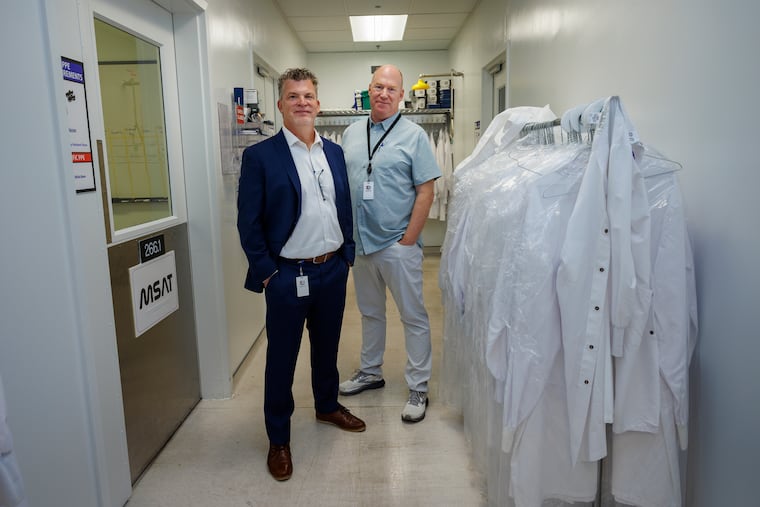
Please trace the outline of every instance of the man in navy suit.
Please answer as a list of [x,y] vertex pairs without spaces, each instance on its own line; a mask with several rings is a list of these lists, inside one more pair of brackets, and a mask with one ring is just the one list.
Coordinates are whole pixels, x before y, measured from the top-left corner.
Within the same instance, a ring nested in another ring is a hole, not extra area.
[[245,286],[249,290],[265,293],[267,344],[264,411],[266,428],[270,443],[267,464],[272,477],[280,481],[290,479],[293,469],[290,447],[290,419],[294,409],[292,387],[298,353],[305,323],[309,331],[313,393],[317,421],[335,425],[347,431],[362,432],[366,424],[338,403],[338,383],[337,354],[344,309],[349,266],[353,264],[355,246],[352,234],[352,215],[349,189],[343,152],[339,146],[317,135],[314,124],[320,105],[317,96],[317,78],[308,69],[288,69],[278,80],[279,93],[278,108],[282,114],[284,127],[275,136],[247,148],[243,154],[238,200],[238,227],[242,246],[249,263]]

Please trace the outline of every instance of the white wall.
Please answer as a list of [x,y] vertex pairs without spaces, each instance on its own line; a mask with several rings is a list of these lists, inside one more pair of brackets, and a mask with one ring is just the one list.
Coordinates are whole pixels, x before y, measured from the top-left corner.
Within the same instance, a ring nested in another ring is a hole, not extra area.
[[61,55],[85,61],[80,36],[89,36],[91,21],[81,30],[76,0],[35,0],[14,3],[11,16],[6,12],[1,21],[0,41],[5,61],[13,62],[15,78],[1,81],[4,120],[0,126],[0,147],[4,154],[3,173],[7,180],[0,188],[0,226],[4,239],[0,254],[0,298],[0,370],[7,395],[9,424],[15,440],[15,449],[31,505],[121,505],[131,493],[120,387],[100,192],[76,194],[71,168],[60,61]]
[[455,166],[471,153],[476,143],[474,126],[476,121],[482,121],[481,133],[487,128],[489,118],[485,117],[482,108],[483,69],[492,61],[505,52],[507,45],[505,29],[506,3],[502,0],[482,0],[470,16],[450,47],[450,58],[453,68],[464,73],[464,77],[454,78],[456,88],[455,103],[455,149],[454,154]]
[[760,239],[755,222],[760,215],[760,178],[756,150],[756,123],[760,115],[756,89],[760,78],[759,39],[756,22],[760,15],[760,4],[750,0],[738,0],[718,3],[710,0],[617,2],[606,0],[511,0],[508,33],[511,43],[510,106],[550,104],[557,115],[574,105],[611,95],[620,95],[643,140],[684,165],[680,175],[696,259],[701,333],[692,370],[692,415],[690,433],[688,500],[690,507],[757,504],[757,458],[760,454],[760,377],[756,364],[760,351],[757,317],[760,298]]
[[[215,109],[217,103],[231,105],[233,87],[253,88],[255,71],[253,56],[254,52],[279,72],[289,67],[305,66],[306,56],[300,43],[285,22],[272,0],[212,0],[207,8],[208,43],[212,103]],[[237,175],[222,175],[218,131],[218,118],[214,110],[211,119],[216,152],[214,173],[217,179],[220,213],[228,332],[229,336],[229,364],[233,370],[238,366],[264,327],[265,305],[263,296],[244,290],[243,283],[248,263],[241,249],[236,226]]]

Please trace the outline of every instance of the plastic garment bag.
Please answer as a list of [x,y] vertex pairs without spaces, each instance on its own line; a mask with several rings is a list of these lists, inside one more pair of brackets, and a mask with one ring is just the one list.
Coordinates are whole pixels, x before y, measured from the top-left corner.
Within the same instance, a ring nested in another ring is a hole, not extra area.
[[[456,168],[440,277],[446,312],[442,397],[461,405],[466,416],[465,427],[482,470],[488,473],[489,503],[496,505],[567,505],[568,501],[592,501],[597,490],[597,462],[573,467],[570,461],[564,395],[556,297],[553,292],[553,274],[564,226],[584,167],[583,146],[535,146],[530,139],[519,140],[519,133],[525,123],[540,123],[554,118],[545,108],[503,112],[487,130],[474,154]],[[542,249],[547,238],[555,242],[554,253]],[[536,342],[536,333],[548,333],[550,339]]]
[[[597,412],[576,426],[569,423],[572,390],[567,390],[567,372],[579,366],[566,349],[557,279],[573,216],[587,178],[593,149],[588,146],[541,146],[519,136],[520,126],[511,121],[520,116],[527,122],[541,122],[527,110],[508,112],[489,128],[474,152],[456,170],[439,276],[445,311],[443,364],[440,388],[441,399],[461,408],[476,464],[487,478],[489,504],[511,507],[589,506],[599,491],[605,505],[675,506],[680,504],[679,447],[685,448],[688,413],[688,366],[696,337],[696,305],[693,262],[674,169],[676,165],[641,144],[630,150],[631,127],[621,106],[617,118],[627,137],[613,138],[621,131],[596,134],[596,163],[608,164],[611,172],[623,167],[611,180],[617,187],[603,193],[602,206],[608,197],[628,205],[628,213],[601,213],[602,224],[644,233],[614,231],[603,268],[610,278],[621,272],[641,284],[602,283],[599,325],[608,330],[605,338],[594,343]],[[612,248],[626,243],[636,259],[613,261]],[[579,279],[600,273],[598,264],[579,269]],[[604,172],[592,175],[599,186],[607,184],[607,167],[596,166]],[[611,288],[616,287],[617,301],[625,301],[622,311],[613,304]],[[564,292],[565,302],[581,299],[582,293]],[[601,484],[597,484],[600,459],[605,457]],[[615,143],[622,147],[617,157],[607,153]],[[584,437],[573,447],[573,430]],[[613,347],[614,328],[619,328],[617,348]],[[589,435],[602,439],[589,447]],[[653,290],[650,306],[645,296]],[[641,230],[641,219],[650,227]]]
[[26,505],[24,487],[19,468],[13,452],[13,443],[11,433],[6,421],[7,410],[2,382],[0,377],[0,507],[15,507]]

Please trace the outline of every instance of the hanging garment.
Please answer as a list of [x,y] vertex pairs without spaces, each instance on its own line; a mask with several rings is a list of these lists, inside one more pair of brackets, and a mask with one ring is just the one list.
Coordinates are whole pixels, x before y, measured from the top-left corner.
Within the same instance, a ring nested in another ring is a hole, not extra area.
[[[429,210],[428,218],[433,219],[439,219],[440,205],[439,182],[443,176],[441,176],[434,181],[433,190],[433,201]],[[432,152],[434,153],[438,167],[441,168],[441,162],[438,156],[436,142],[432,130],[428,130],[428,137]]]
[[549,368],[550,376],[535,408],[517,431],[511,460],[510,495],[517,507],[542,507],[546,500],[552,499],[570,503],[581,502],[592,502],[597,496],[599,474],[598,461],[572,463],[570,449],[567,444],[569,437],[569,430],[563,373],[563,359],[560,352]]
[[640,507],[682,507],[679,445],[676,427],[673,423],[675,418],[673,400],[664,381],[660,378],[658,399],[662,400],[658,430],[654,432],[628,431],[615,434],[612,439],[611,466],[612,475],[611,484],[612,494],[617,501]]
[[474,151],[455,171],[439,277],[445,309],[443,369],[441,376],[441,398],[455,401],[466,415],[465,428],[482,471],[487,474],[489,500],[505,506],[533,507],[592,501],[598,488],[599,459],[607,456],[607,429],[612,428],[612,493],[618,501],[644,506],[680,504],[679,439],[685,449],[688,417],[688,366],[696,338],[696,305],[693,263],[675,176],[654,152],[641,146],[618,98],[605,99],[592,146],[537,146],[529,136],[520,138],[521,121],[535,122],[539,109],[507,110],[494,120]]
[[530,156],[513,162],[515,170],[524,176],[509,193],[510,209],[516,209],[511,221],[501,223],[509,232],[496,277],[497,284],[490,302],[488,330],[486,341],[486,360],[489,370],[504,386],[504,450],[509,451],[511,443],[510,436],[532,411],[544,388],[556,356],[561,348],[560,318],[555,287],[555,276],[568,219],[577,195],[572,190],[580,182],[588,157],[588,151],[583,145],[548,146],[539,150],[533,147]]
[[695,346],[697,330],[696,311],[696,294],[693,261],[678,181],[672,169],[663,171],[662,159],[645,156],[641,158],[650,207],[651,229],[651,254],[653,299],[646,327],[641,334],[626,342],[622,356],[616,359],[616,379],[615,432],[632,431],[656,431],[659,424],[659,376],[663,378],[670,390],[679,432],[684,434],[682,441],[686,442],[688,415],[688,366]]
[[[549,121],[556,117],[549,108],[525,107],[507,109],[495,117],[480,139],[473,152],[458,165],[452,175],[452,204],[448,214],[447,229],[442,250],[439,278],[440,288],[451,287],[449,293],[453,298],[453,303],[462,314],[464,306],[464,294],[470,268],[477,269],[472,264],[473,256],[468,250],[480,247],[467,237],[471,231],[471,209],[480,199],[481,191],[493,188],[502,181],[501,167],[495,162],[484,168],[484,163],[497,154],[508,158],[506,150],[519,138],[521,130],[526,123]],[[488,167],[492,168],[496,174],[489,174]]]
[[0,377],[0,507],[14,507],[26,505],[24,487],[20,471],[13,450],[13,443],[10,429],[7,424],[7,410],[2,382]]
[[[489,434],[489,442],[475,444],[512,456],[504,470],[512,472],[503,483],[509,492],[502,495],[497,487],[496,496],[514,497],[515,504],[521,506],[540,505],[545,498],[592,501],[597,488],[598,466],[596,462],[573,465],[571,459],[562,367],[559,312],[554,289],[554,275],[565,228],[575,197],[574,189],[583,173],[588,151],[584,146],[543,147],[539,152],[533,145],[507,144],[503,150],[485,160],[478,168],[463,172],[458,179],[457,192],[467,185],[477,189],[477,199],[468,202],[467,214],[459,213],[452,206],[447,255],[453,252],[452,247],[470,245],[473,249],[460,252],[467,261],[462,263],[467,284],[461,287],[467,321],[475,319],[465,336],[472,336],[476,357],[483,357],[483,365],[474,360],[463,368],[468,380],[481,378],[474,368],[486,366],[495,381],[489,393],[499,403],[503,400],[503,411],[494,419],[494,412],[477,408],[478,395],[467,397],[468,414],[485,414],[489,423],[497,419],[502,434]],[[481,318],[488,319],[487,330],[478,322]],[[550,390],[546,385],[552,373],[555,377]],[[457,234],[449,236],[455,223]]]
[[696,294],[693,260],[677,177],[659,155],[650,156],[645,152],[640,159],[650,202],[652,279],[653,301],[646,329],[640,339],[626,341],[622,357],[616,358],[615,411],[612,458],[612,494],[619,501],[643,507],[676,506],[682,505],[678,450],[686,450],[688,435],[688,366],[695,347],[697,331]]
[[[570,438],[564,382],[564,357],[561,345],[560,315],[555,286],[555,276],[568,219],[573,208],[577,188],[588,160],[588,151],[583,145],[541,148],[541,172],[547,172],[526,184],[526,195],[519,238],[508,266],[497,278],[499,286],[512,293],[506,307],[499,291],[494,294],[490,332],[495,324],[500,325],[500,334],[488,336],[487,362],[492,374],[498,357],[506,358],[503,406],[504,410],[502,450],[512,453],[510,482],[516,506],[540,506],[546,499],[556,499],[568,502],[591,501],[596,497],[598,474],[598,461],[573,462],[569,444]],[[538,169],[523,161],[521,165],[534,171]],[[495,346],[498,342],[507,349],[505,353]]]
[[645,326],[651,301],[649,243],[649,212],[646,190],[631,148],[629,133],[632,129],[618,97],[611,97],[604,105],[601,121],[595,135],[588,164],[569,223],[557,273],[557,286],[562,324],[562,334],[571,436],[570,444],[574,462],[598,460],[606,455],[606,434],[605,423],[612,422],[612,389],[610,360],[606,353],[612,347],[615,352],[627,335],[640,336]]
[[445,220],[448,213],[448,207],[452,185],[453,167],[453,153],[449,131],[445,128],[440,130],[439,140],[443,140],[442,156],[443,160],[441,167],[443,175],[441,205],[441,220]]
[[447,197],[446,193],[447,181],[448,176],[445,170],[446,162],[445,146],[443,130],[439,130],[438,139],[435,145],[435,154],[438,165],[443,175],[435,181],[435,191],[437,202],[437,209],[436,214],[438,219],[445,222],[446,214],[446,207]]

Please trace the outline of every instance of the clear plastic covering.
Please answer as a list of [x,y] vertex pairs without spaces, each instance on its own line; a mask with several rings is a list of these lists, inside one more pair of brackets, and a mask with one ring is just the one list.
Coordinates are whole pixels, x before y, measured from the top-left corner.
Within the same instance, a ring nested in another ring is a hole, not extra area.
[[6,404],[2,380],[0,377],[0,506],[15,507],[24,507],[28,505],[22,480],[19,467],[13,449],[13,443],[11,434],[6,421]]
[[[696,335],[696,309],[693,293],[693,272],[674,170],[677,166],[652,150],[639,149],[639,160],[653,220],[672,225],[678,232],[660,233],[667,228],[652,225],[652,263],[654,275],[664,276],[657,266],[681,269],[681,275],[663,284],[681,290],[658,289],[684,303],[677,310],[687,328],[668,327],[669,336],[649,333],[657,320],[665,320],[670,311],[651,305],[646,330],[639,340],[629,340],[623,357],[615,358],[617,371],[628,371],[628,378],[614,381],[628,390],[615,400],[615,412],[626,425],[609,432],[616,455],[608,454],[604,464],[603,484],[599,487],[599,460],[575,462],[571,455],[562,333],[556,276],[567,229],[592,151],[589,143],[539,144],[535,133],[520,137],[522,126],[556,118],[547,107],[509,109],[495,118],[471,156],[456,167],[439,277],[445,311],[443,360],[439,396],[461,410],[477,467],[487,480],[489,506],[535,506],[590,505],[598,498],[606,498],[605,505],[614,505],[613,494],[636,505],[671,505],[651,503],[666,498],[680,505],[680,484],[667,466],[656,496],[640,492],[642,484],[631,484],[630,476],[637,471],[636,459],[656,460],[656,445],[671,447],[677,430],[685,434],[686,371]],[[642,396],[650,402],[654,419],[643,440],[634,444],[624,441],[638,423],[637,399]],[[641,383],[630,370],[650,371],[648,382]],[[659,352],[668,350],[669,361],[662,361]],[[629,450],[637,447],[646,450],[636,455]],[[611,474],[616,461],[621,473]],[[683,240],[673,247],[673,235]],[[604,360],[612,365],[611,354]]]

